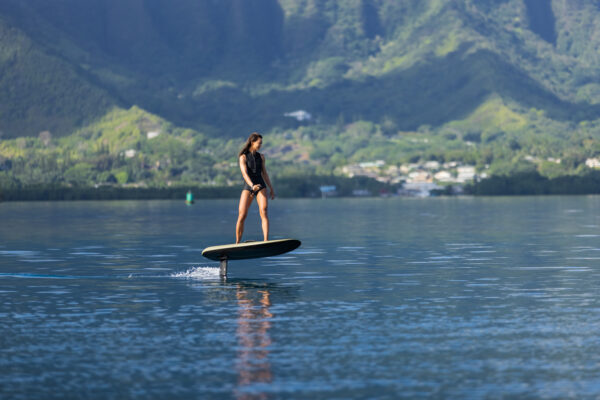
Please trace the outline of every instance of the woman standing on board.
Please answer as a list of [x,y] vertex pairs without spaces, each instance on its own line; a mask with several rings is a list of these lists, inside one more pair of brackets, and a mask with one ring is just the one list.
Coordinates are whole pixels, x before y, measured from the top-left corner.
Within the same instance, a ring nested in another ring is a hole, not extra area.
[[250,206],[255,196],[257,199],[261,218],[264,241],[268,241],[269,227],[269,222],[267,213],[268,201],[268,197],[266,188],[268,185],[271,199],[275,199],[275,193],[265,167],[265,157],[257,151],[262,147],[262,136],[258,133],[254,132],[249,137],[239,154],[239,164],[245,184],[241,194],[239,206],[239,214],[236,226],[236,243],[240,243],[243,233],[245,220]]

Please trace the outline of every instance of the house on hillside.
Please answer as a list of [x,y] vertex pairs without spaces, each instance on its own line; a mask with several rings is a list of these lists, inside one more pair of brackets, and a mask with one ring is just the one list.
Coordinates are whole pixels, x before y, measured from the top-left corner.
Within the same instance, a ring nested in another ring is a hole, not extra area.
[[421,182],[432,182],[431,175],[429,172],[421,170],[417,171],[409,172],[408,177],[408,182],[412,183]]
[[440,182],[453,182],[454,178],[451,173],[445,170],[440,171],[435,174],[434,175],[434,180]]
[[463,183],[475,179],[476,175],[476,171],[474,166],[459,166],[461,167],[457,167],[457,171],[458,175],[456,181],[456,182]]
[[424,168],[428,170],[438,170],[440,167],[440,163],[437,161],[428,161],[424,164]]
[[598,158],[587,158],[585,164],[587,167],[595,169],[600,168],[600,159]]
[[291,112],[285,113],[284,112],[284,116],[287,117],[295,118],[296,120],[300,122],[307,121],[311,120],[312,116],[311,114],[304,110],[299,110]]

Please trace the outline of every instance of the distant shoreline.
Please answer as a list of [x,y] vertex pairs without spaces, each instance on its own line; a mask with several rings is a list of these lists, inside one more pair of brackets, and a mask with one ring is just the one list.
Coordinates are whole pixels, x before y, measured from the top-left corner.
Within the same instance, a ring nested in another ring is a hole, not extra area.
[[145,188],[123,187],[108,186],[92,187],[67,187],[36,186],[32,187],[18,188],[6,190],[0,190],[0,201],[62,201],[85,200],[171,200],[178,199],[184,201],[186,198],[186,194],[190,189],[196,198],[232,198],[236,195],[239,195],[239,188],[229,187],[192,187],[186,188],[182,187],[172,188]]
[[[195,199],[239,198],[242,185],[230,186],[183,186],[158,188],[110,186],[86,187],[50,185],[32,185],[19,188],[0,189],[0,201],[58,201],[83,200],[185,200],[187,191],[191,191]],[[507,176],[493,176],[466,186],[461,194],[477,196],[519,196],[542,195],[587,195],[600,194],[600,171],[594,171],[585,175],[563,176],[552,178],[545,177],[536,172],[528,172]],[[369,178],[347,178],[335,176],[313,176],[311,177],[297,177],[279,180],[276,184],[277,197],[286,198],[352,197],[385,197],[396,196],[397,187],[385,184]],[[437,196],[453,196],[452,187],[432,193]],[[324,195],[321,189],[325,187],[334,188],[333,193]]]
[[[38,185],[31,185],[22,187],[0,188],[0,201],[58,201],[81,200],[150,200],[169,199],[185,201],[187,192],[191,191],[195,200],[223,198],[239,198],[242,187],[242,183],[238,185],[230,186],[221,186],[179,185],[175,187],[127,187],[112,185],[90,186]],[[350,178],[335,176],[308,176],[278,179],[274,183],[277,196],[285,198],[315,198],[322,197],[321,187],[328,184],[336,189],[336,195],[343,197],[352,196],[353,191],[362,190],[376,196],[382,193],[395,193],[396,188],[370,178],[362,177]]]
[[501,195],[505,196],[534,195],[583,195],[600,194],[600,171],[594,170],[582,175],[567,175],[550,178],[541,175],[537,172],[524,172],[515,174],[508,176],[492,176],[470,185],[465,188],[465,192],[477,196],[492,196]]

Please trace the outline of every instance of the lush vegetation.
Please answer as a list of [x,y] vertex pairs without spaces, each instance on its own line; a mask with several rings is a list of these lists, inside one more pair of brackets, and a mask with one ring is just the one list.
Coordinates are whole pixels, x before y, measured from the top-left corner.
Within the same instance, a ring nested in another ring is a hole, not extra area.
[[494,176],[474,184],[467,187],[467,193],[478,195],[557,195],[580,194],[600,194],[600,172],[596,171],[592,171],[580,176],[561,176],[554,178],[548,178],[536,172],[529,172],[519,173],[509,176]]
[[[331,181],[339,178],[340,166],[358,162],[383,160],[389,165],[430,160],[463,162],[497,177],[532,173],[551,180],[564,176],[588,176],[585,160],[600,155],[600,20],[600,10],[594,0],[536,2],[520,0],[403,0],[353,1],[317,0],[271,0],[258,2],[181,0],[175,5],[168,0],[105,2],[3,0],[0,4],[0,187],[4,192],[42,185],[55,188],[113,188],[177,190],[186,187],[227,187],[241,182],[235,156],[243,140],[253,129],[264,133],[270,173],[277,182]],[[313,118],[300,122],[283,114],[306,109]],[[313,189],[289,189],[291,193],[311,195]]]
[[[466,118],[434,127],[425,126],[415,131],[398,131],[390,121],[379,124],[367,121],[339,122],[335,125],[315,124],[284,130],[275,129],[265,135],[265,149],[268,169],[279,190],[283,185],[288,195],[313,196],[318,192],[318,184],[329,184],[340,179],[341,167],[349,164],[382,159],[388,166],[432,160],[443,162],[455,161],[476,166],[480,170],[492,175],[507,176],[524,173],[535,173],[548,178],[583,175],[591,171],[584,162],[600,153],[600,121],[574,123],[553,121],[536,109],[525,110],[514,104],[506,104],[498,97],[491,97]],[[47,131],[34,138],[23,137],[0,142],[0,187],[5,191],[48,185],[52,187],[83,188],[97,186],[166,189],[160,196],[170,196],[170,189],[179,190],[190,187],[217,187],[238,186],[241,181],[237,159],[237,153],[244,139],[215,139],[194,130],[177,127],[157,116],[133,106],[130,110],[115,109],[97,121],[68,136],[55,138]],[[375,194],[379,189],[370,187],[367,182],[354,181],[353,188],[368,188]]]
[[[115,109],[103,118],[67,137],[54,138],[49,132],[44,132],[36,138],[19,138],[0,142],[0,191],[4,192],[4,199],[75,199],[123,197],[174,198],[192,187],[200,196],[213,197],[216,193],[224,196],[239,195],[241,179],[236,155],[243,141],[211,139],[200,133],[187,129],[178,128],[158,117],[133,106],[130,110]],[[340,195],[348,195],[355,189],[364,189],[376,193],[383,189],[392,189],[371,179],[351,179],[332,175],[330,164],[320,162],[318,156],[319,147],[310,149],[305,160],[316,159],[299,168],[300,160],[291,160],[297,154],[302,155],[302,148],[292,152],[288,142],[293,142],[301,131],[265,136],[269,172],[276,183],[278,196],[320,196],[320,185],[336,185]],[[361,143],[368,139],[369,131],[359,131],[363,136]],[[325,140],[314,142],[328,145]]]
[[[81,3],[77,0],[65,0],[60,2],[5,0],[0,4],[0,72],[0,108],[3,137],[34,136],[47,129],[55,136],[66,136],[116,106],[127,108],[136,105],[180,126],[190,127],[214,137],[235,137],[241,132],[294,127],[294,121],[282,114],[304,108],[322,123],[333,124],[340,118],[347,120],[391,121],[401,130],[414,130],[423,125],[437,126],[473,112],[489,95],[498,94],[506,101],[545,111],[552,120],[582,121],[600,118],[600,90],[598,64],[600,56],[600,12],[594,0],[563,1],[554,0],[528,7],[522,0],[463,0],[450,2],[439,0],[355,0],[344,2],[332,0],[270,0],[258,2],[179,0],[176,7],[168,0]],[[546,35],[550,23],[555,29]]]

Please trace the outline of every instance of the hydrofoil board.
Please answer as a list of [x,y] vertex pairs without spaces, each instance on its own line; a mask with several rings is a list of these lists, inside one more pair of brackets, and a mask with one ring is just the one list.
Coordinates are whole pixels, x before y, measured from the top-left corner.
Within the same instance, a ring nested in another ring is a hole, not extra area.
[[286,253],[295,249],[301,245],[301,241],[294,239],[278,239],[280,240],[258,241],[254,241],[241,243],[207,247],[202,253],[203,256],[216,261],[220,261],[224,259],[231,260],[236,260],[258,258],[274,256]]

